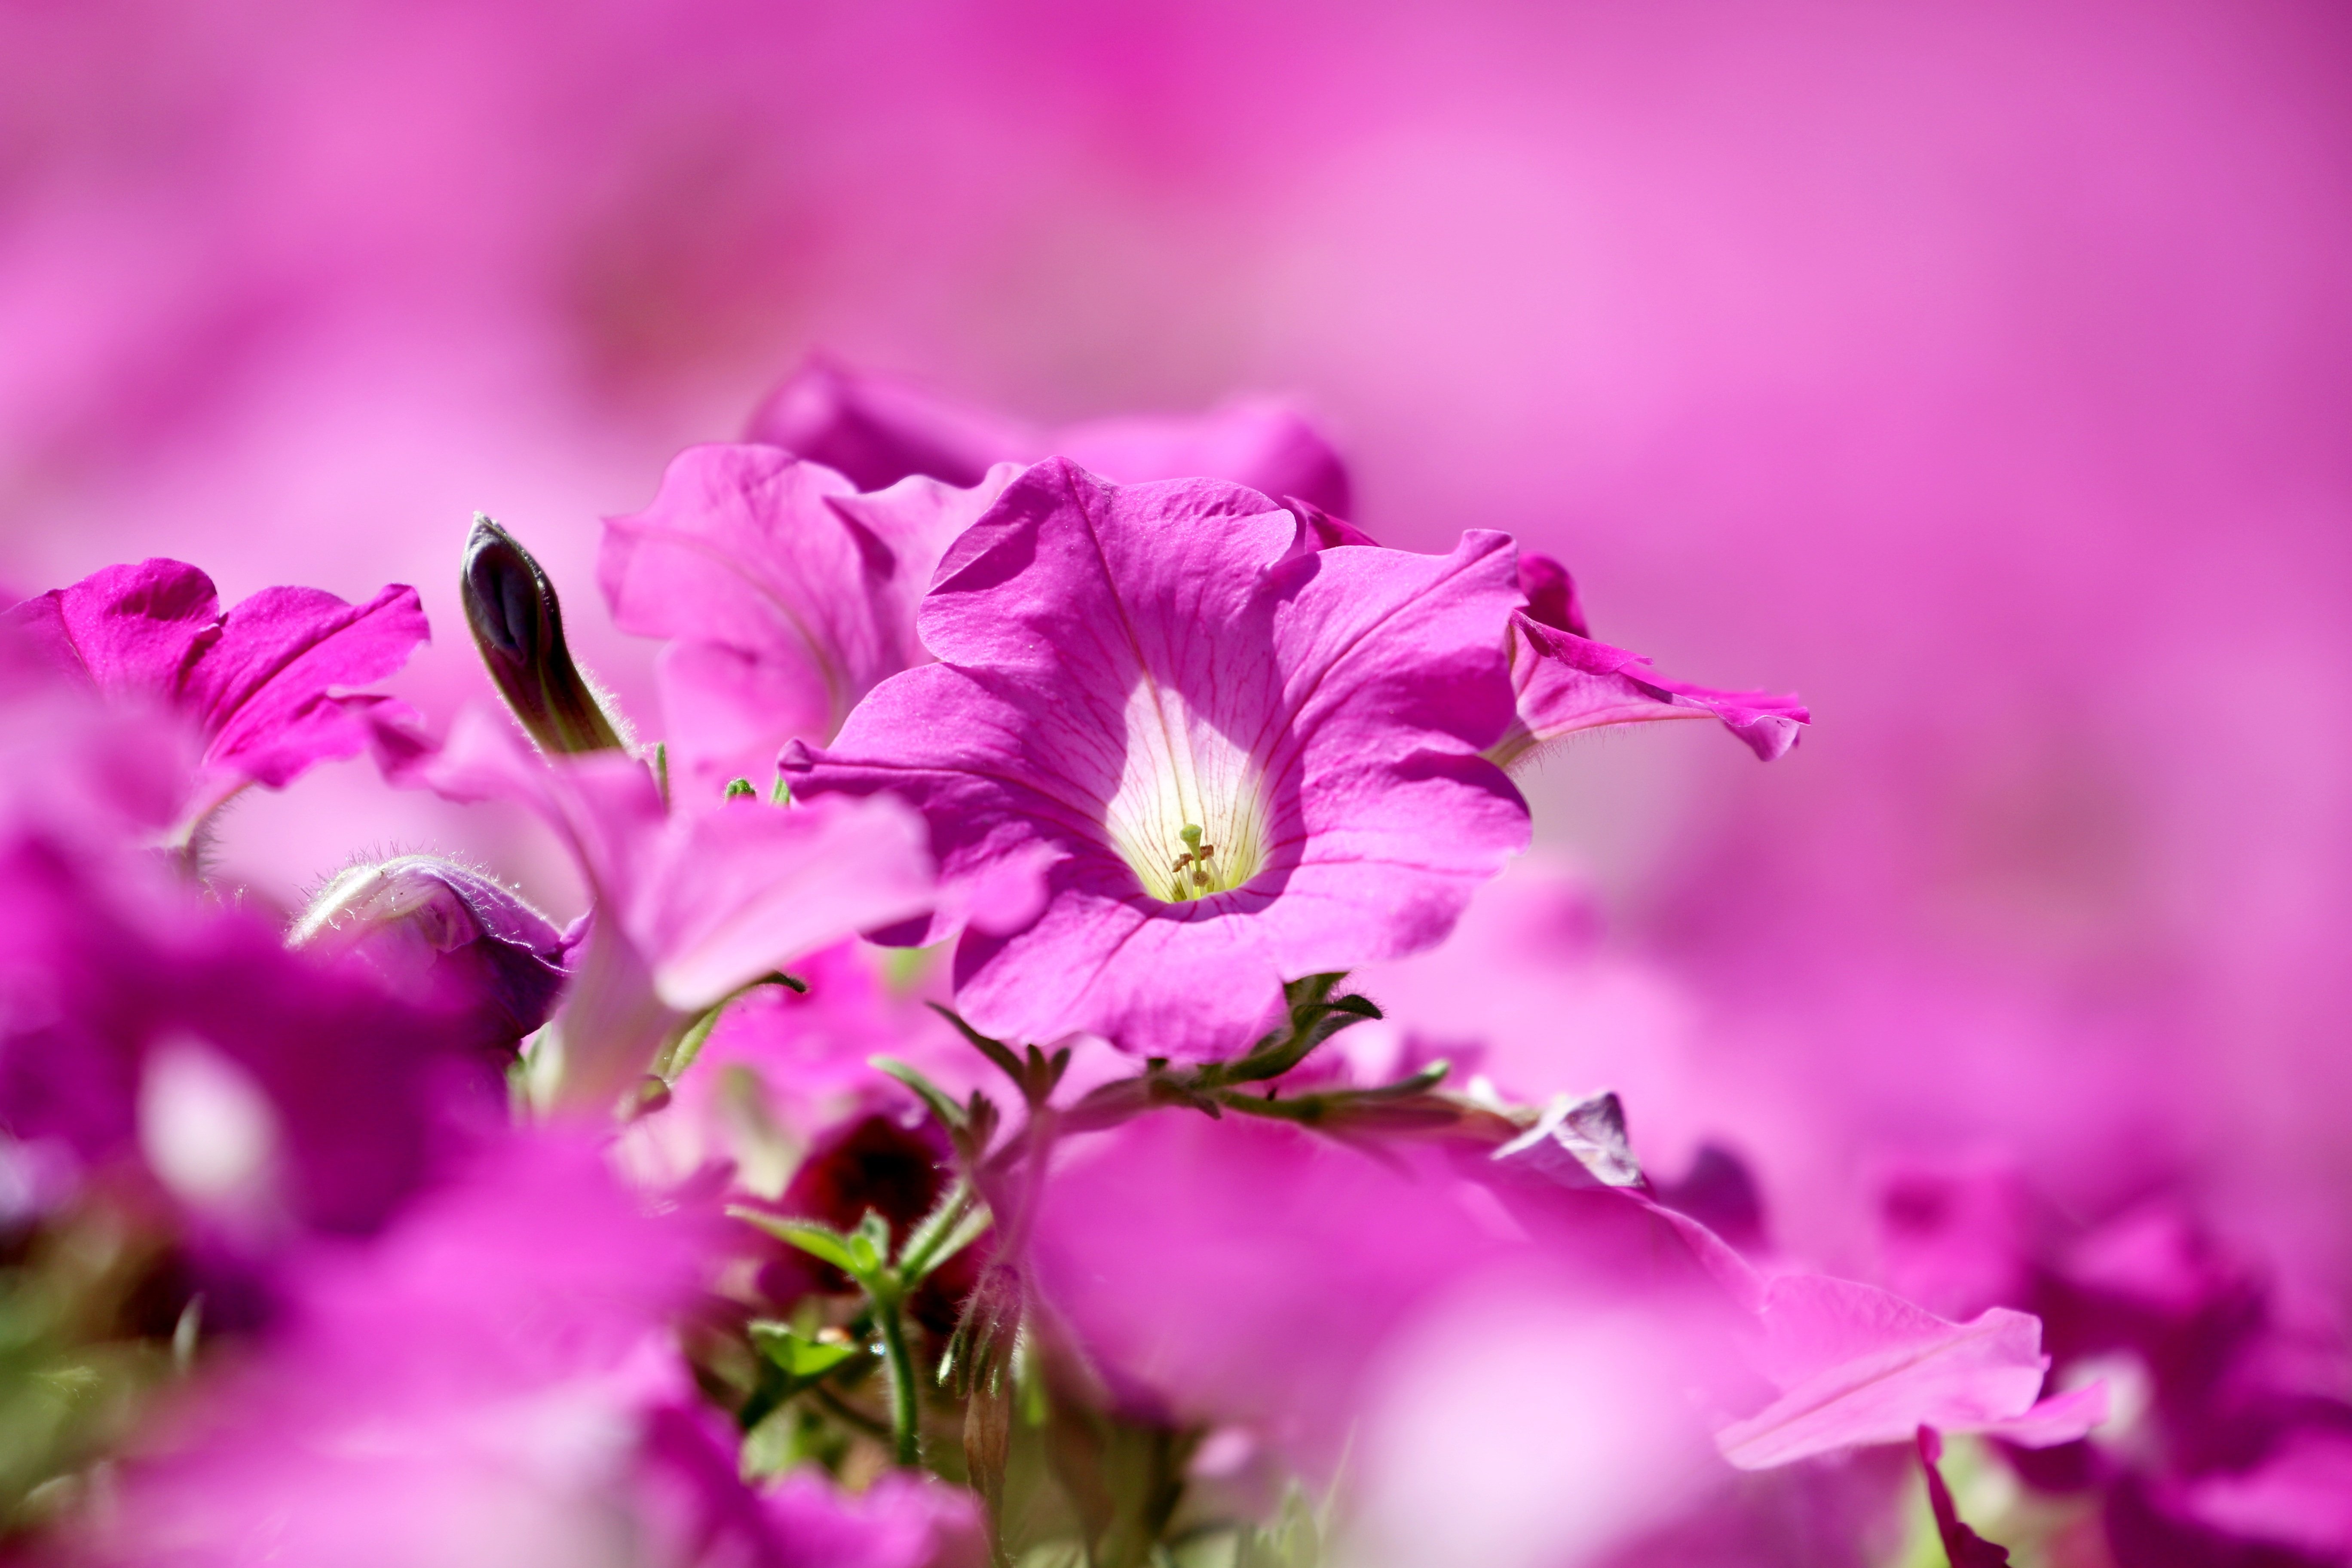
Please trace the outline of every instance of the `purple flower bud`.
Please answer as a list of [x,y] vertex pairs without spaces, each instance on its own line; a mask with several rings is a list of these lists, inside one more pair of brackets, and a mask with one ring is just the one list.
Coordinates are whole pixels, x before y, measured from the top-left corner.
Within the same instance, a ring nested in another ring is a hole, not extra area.
[[317,895],[289,933],[289,946],[322,953],[354,956],[373,967],[396,991],[478,1013],[505,1051],[544,1023],[566,978],[564,938],[546,918],[497,881],[464,867],[425,856],[403,856],[379,864],[354,866],[339,874]]
[[462,564],[460,591],[468,624],[489,673],[510,710],[541,749],[552,754],[625,749],[616,728],[590,684],[572,659],[562,629],[558,595],[544,571],[520,544],[488,517],[478,513]]

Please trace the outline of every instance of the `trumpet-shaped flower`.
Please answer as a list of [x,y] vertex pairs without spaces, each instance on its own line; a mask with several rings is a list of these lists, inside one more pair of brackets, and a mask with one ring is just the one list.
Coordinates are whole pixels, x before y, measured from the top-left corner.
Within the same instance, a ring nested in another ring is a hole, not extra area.
[[947,544],[986,510],[1015,470],[1005,464],[963,489],[927,478],[908,478],[878,493],[862,494],[837,472],[771,446],[692,447],[671,462],[654,502],[642,512],[607,520],[598,576],[617,624],[629,633],[671,639],[656,668],[674,763],[706,795],[738,775],[763,779],[787,738],[828,738],[866,691],[886,677],[929,659],[915,634],[915,609]]
[[1356,545],[1305,550],[1299,517],[1238,486],[1201,479],[1120,488],[1057,459],[1025,471],[950,551],[919,614],[922,639],[944,662],[903,672],[874,689],[824,753],[789,747],[782,765],[803,795],[897,793],[923,810],[945,880],[971,883],[1024,866],[1043,871],[1046,896],[1034,920],[967,929],[956,957],[958,1003],[979,1027],[1013,1039],[1094,1032],[1135,1053],[1204,1059],[1244,1049],[1279,1004],[1284,981],[1424,948],[1444,937],[1471,893],[1526,842],[1527,808],[1499,770],[1478,755],[1509,723],[1509,684],[1498,632],[1517,601],[1510,540],[1475,531],[1443,558]]
[[368,742],[362,713],[392,700],[347,689],[394,673],[429,634],[415,589],[390,584],[366,604],[354,605],[320,590],[288,586],[267,588],[223,612],[211,579],[192,565],[159,558],[112,567],[18,605],[6,614],[58,667],[85,679],[109,700],[152,703],[181,714],[197,730],[205,742],[197,780],[183,813],[188,827],[249,782],[280,788],[318,762],[356,754]]

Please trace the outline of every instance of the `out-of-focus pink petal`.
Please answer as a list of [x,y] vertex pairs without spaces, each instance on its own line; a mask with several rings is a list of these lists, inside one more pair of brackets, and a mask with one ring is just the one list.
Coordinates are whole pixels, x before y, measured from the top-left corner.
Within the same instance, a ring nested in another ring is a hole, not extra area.
[[1237,399],[1202,415],[1188,416],[1125,416],[1069,426],[1047,434],[1040,455],[1065,455],[1086,468],[1126,483],[1198,477],[1226,479],[1275,497],[1294,497],[1342,518],[1352,510],[1351,488],[1346,468],[1331,445],[1296,407],[1272,399]]
[[741,797],[699,815],[667,811],[649,769],[638,760],[606,752],[549,762],[528,752],[512,726],[477,708],[461,713],[444,749],[414,770],[415,777],[453,799],[512,799],[539,814],[564,839],[592,889],[596,908],[558,1025],[586,1082],[599,1088],[638,1069],[667,1028],[807,952],[866,930],[919,915],[936,901],[923,823],[895,799],[829,800],[780,806]]
[[1292,495],[1342,517],[1350,510],[1351,492],[1346,468],[1335,448],[1296,407],[1271,398],[1238,399],[1195,416],[1120,416],[1048,430],[958,405],[885,378],[860,375],[821,359],[803,368],[776,390],[752,417],[746,439],[781,447],[845,474],[862,490],[879,490],[910,476],[927,476],[952,486],[977,486],[992,464],[1063,456],[1122,484],[1192,478],[1221,478],[1278,498]]
[[[1757,1363],[1782,1394],[1764,1410],[1719,1430],[1717,1443],[1728,1460],[1743,1469],[1764,1468],[1848,1447],[1907,1441],[1922,1425],[1950,1432],[1974,1432],[2024,1415],[2032,1409],[2047,1368],[2038,1319],[2005,1309],[1991,1309],[1964,1325],[1950,1322],[1874,1287],[1820,1276],[1787,1276],[1771,1281],[1764,1295]],[[2069,1403],[2026,1428],[2047,1443],[2082,1435],[2104,1410],[2104,1403],[2069,1395]]]
[[2185,1488],[2184,1511],[2196,1521],[2245,1541],[2268,1542],[2327,1562],[2352,1560],[2352,1436],[2339,1430],[2310,1429],[2294,1435],[2249,1469],[2204,1477]]
[[860,490],[879,490],[910,476],[926,476],[953,486],[976,485],[992,464],[1006,460],[1027,461],[1043,455],[1040,432],[1020,423],[962,406],[883,378],[860,375],[820,358],[808,364],[776,389],[755,412],[746,430],[746,440],[781,447],[845,475]]
[[797,956],[866,929],[903,918],[928,904],[933,892],[924,825],[915,812],[887,797],[861,801],[834,800],[781,808],[741,798],[673,830],[663,847],[662,863],[628,913],[632,934],[654,959],[655,983],[665,1003],[684,1011],[707,1006]]

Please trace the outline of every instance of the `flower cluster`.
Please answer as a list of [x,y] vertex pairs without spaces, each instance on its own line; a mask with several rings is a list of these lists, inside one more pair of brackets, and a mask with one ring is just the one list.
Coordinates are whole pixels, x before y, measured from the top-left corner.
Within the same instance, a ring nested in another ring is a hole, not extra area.
[[[556,586],[517,538],[482,519],[461,558],[467,623],[503,705],[423,716],[370,691],[425,634],[411,589],[360,605],[279,587],[222,612],[201,572],[169,560],[113,568],[16,606],[0,627],[0,1189],[9,1245],[0,1519],[33,1563],[768,1564],[1857,1562],[1901,1548],[1906,1520],[1959,1563],[2006,1560],[1968,1521],[1970,1478],[2000,1466],[2045,1491],[2052,1540],[2097,1501],[2140,1530],[2257,1538],[2344,1473],[2346,1406],[2291,1399],[2256,1293],[2160,1215],[2056,1253],[1979,1235],[1990,1179],[1923,1176],[1890,1245],[1909,1294],[1817,1271],[1772,1244],[1753,1178],[1713,1146],[1674,1181],[1644,1169],[1621,1098],[1477,1053],[1472,995],[1524,983],[1530,962],[1468,915],[1531,836],[1510,767],[1579,730],[1708,717],[1770,760],[1810,721],[1793,699],[1692,687],[1592,637],[1565,570],[1484,528],[1439,554],[1387,549],[1348,521],[1345,469],[1307,423],[1279,405],[1036,432],[820,366],[775,395],[743,442],[685,452],[645,510],[607,522],[598,581],[621,626],[659,639],[660,740],[644,746],[569,650]],[[352,863],[275,921],[209,870],[206,834],[232,795],[367,750],[394,784],[526,807],[574,864],[591,907],[566,928],[484,871],[422,852]],[[2183,1323],[2232,1312],[2233,1370],[2179,1365]],[[2156,1402],[2177,1441],[2131,1452],[2084,1440]],[[1995,1257],[2003,1289],[1953,1263]]]

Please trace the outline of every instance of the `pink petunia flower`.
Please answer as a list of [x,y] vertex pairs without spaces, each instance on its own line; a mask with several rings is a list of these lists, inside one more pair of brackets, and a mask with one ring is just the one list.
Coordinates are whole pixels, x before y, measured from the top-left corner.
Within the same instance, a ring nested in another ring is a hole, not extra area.
[[1478,755],[1509,723],[1509,687],[1498,631],[1517,600],[1508,538],[1474,531],[1444,558],[1357,546],[1302,551],[1300,520],[1253,490],[1206,479],[1119,488],[1058,458],[1025,471],[951,550],[919,616],[922,639],[945,662],[904,672],[875,688],[824,753],[789,746],[781,764],[802,795],[898,793],[927,816],[944,882],[974,883],[1025,866],[1044,872],[1045,895],[1034,919],[966,929],[955,962],[958,1004],[980,1028],[1016,1040],[1093,1032],[1136,1054],[1208,1059],[1244,1049],[1280,1004],[1284,981],[1417,950],[1443,939],[1472,892],[1527,842],[1527,807],[1499,770]]
[[181,837],[248,783],[279,789],[319,762],[354,755],[368,742],[362,713],[393,700],[348,689],[394,673],[429,634],[416,593],[406,585],[388,585],[365,605],[353,605],[320,590],[289,586],[267,588],[223,612],[211,579],[193,565],[157,558],[103,569],[80,582],[22,602],[5,616],[59,667],[84,678],[110,700],[152,703],[180,714],[198,731],[205,743],[197,777],[182,814]]

